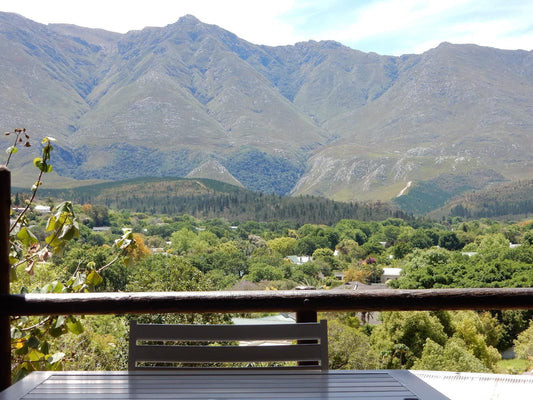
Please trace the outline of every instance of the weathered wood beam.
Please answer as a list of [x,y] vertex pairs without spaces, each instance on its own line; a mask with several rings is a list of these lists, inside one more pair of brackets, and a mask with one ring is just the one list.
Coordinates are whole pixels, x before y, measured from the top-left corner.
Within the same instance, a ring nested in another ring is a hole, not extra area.
[[[10,207],[11,199],[11,177],[9,169],[4,166],[0,166],[0,294],[8,297],[10,289],[9,283],[10,279],[9,250]],[[0,391],[11,385],[11,348],[10,325],[10,319],[8,314],[2,314],[0,317]],[[0,308],[5,309],[10,306],[4,304],[3,299],[0,303]]]
[[307,291],[257,291],[181,292],[90,293],[82,294],[46,294],[0,295],[1,302],[4,306],[0,311],[0,315],[115,314],[171,313],[277,312],[282,311],[396,311],[423,310],[450,310],[533,309],[533,288],[477,288],[475,289],[379,290],[365,291],[331,291],[327,290]]

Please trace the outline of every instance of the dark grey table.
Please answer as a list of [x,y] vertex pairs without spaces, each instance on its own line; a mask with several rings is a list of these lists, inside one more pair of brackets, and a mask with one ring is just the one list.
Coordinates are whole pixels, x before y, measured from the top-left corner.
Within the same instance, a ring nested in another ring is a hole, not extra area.
[[334,370],[328,372],[314,371],[266,370],[182,370],[184,371],[142,372],[108,371],[46,372],[34,372],[4,391],[0,393],[0,400],[35,399],[52,399],[56,400],[77,399],[268,399],[375,399],[398,400],[416,399],[423,400],[444,400],[448,399],[410,372],[402,370],[343,371]]

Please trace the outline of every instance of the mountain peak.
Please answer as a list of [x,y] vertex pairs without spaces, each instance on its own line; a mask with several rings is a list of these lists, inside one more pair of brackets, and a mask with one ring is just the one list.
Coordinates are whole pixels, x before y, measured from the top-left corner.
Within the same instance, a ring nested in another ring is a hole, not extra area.
[[178,18],[180,19],[176,22],[179,24],[184,25],[191,25],[202,24],[202,23],[199,19],[194,16],[190,14],[188,14]]

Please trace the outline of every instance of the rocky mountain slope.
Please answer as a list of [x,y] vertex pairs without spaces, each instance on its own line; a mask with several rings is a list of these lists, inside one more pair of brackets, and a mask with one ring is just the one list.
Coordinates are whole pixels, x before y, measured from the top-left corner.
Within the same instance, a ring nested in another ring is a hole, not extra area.
[[[357,51],[332,41],[299,43],[293,46],[268,47],[252,44],[219,27],[203,23],[192,16],[181,17],[174,25],[121,34],[67,25],[42,25],[14,14],[0,13],[0,124],[6,130],[24,126],[36,136],[51,135],[58,139],[55,169],[62,176],[74,179],[121,179],[142,176],[225,176],[226,181],[236,180],[249,189],[282,194],[313,194],[340,200],[394,199],[410,181],[414,189],[440,177],[492,176],[498,181],[531,178],[533,171],[533,51],[503,51],[493,48],[445,43],[421,55],[387,56]],[[27,164],[35,155],[28,156],[19,162]],[[28,174],[23,173],[15,178],[22,182]]]

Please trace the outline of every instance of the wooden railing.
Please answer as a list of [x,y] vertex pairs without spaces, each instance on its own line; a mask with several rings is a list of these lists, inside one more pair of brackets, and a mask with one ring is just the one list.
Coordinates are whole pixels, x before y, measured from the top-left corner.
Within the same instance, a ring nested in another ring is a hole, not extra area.
[[296,312],[298,322],[316,321],[316,312],[329,311],[362,311],[456,310],[463,309],[477,310],[506,309],[533,309],[533,288],[501,289],[461,289],[338,291],[317,290],[218,292],[170,292],[59,294],[35,294],[17,295],[9,293],[9,219],[10,197],[10,174],[6,168],[0,167],[0,368],[0,391],[11,385],[10,326],[10,317],[18,315],[99,314],[189,313],[277,312],[282,311]]

